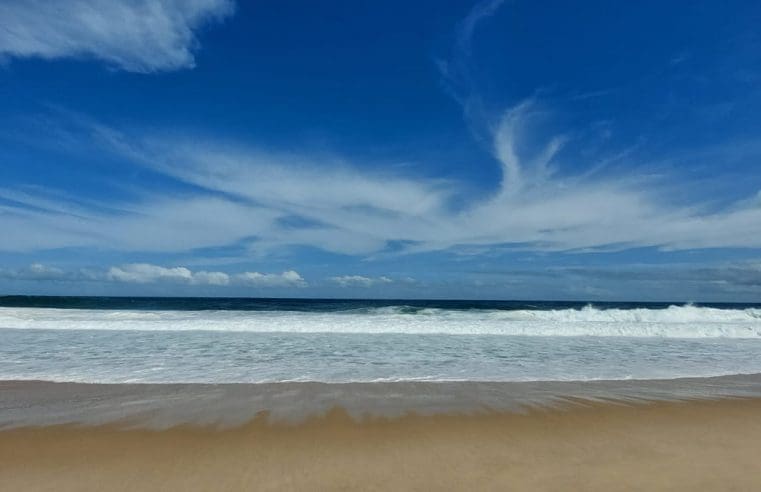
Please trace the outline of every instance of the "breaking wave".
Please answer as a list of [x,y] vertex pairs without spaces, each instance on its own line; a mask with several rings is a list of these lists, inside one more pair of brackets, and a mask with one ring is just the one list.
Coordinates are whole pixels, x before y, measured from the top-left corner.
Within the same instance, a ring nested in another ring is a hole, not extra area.
[[289,332],[298,333],[385,333],[538,336],[553,337],[566,336],[696,338],[761,338],[761,308],[729,309],[683,305],[673,305],[663,309],[634,308],[630,309],[601,309],[590,305],[580,309],[530,310],[456,310],[399,305],[332,312],[259,311],[167,311],[33,308],[0,308],[0,328],[70,330],[177,331]]

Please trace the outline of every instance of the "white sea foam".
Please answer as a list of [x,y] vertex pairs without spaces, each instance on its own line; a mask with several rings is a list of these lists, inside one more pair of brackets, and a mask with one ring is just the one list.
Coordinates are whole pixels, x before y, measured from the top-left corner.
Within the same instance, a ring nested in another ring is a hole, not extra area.
[[758,309],[720,309],[678,305],[663,309],[600,309],[596,308],[548,310],[451,310],[394,306],[334,312],[262,311],[169,311],[0,308],[0,329],[0,340],[0,379],[33,379],[92,382],[260,382],[305,381],[341,382],[356,381],[440,381],[461,380],[492,381],[632,379],[662,379],[749,373],[761,373],[761,320]]
[[73,330],[176,331],[292,332],[297,333],[399,333],[422,334],[432,333],[486,335],[634,337],[692,338],[761,338],[761,309],[720,309],[687,305],[656,309],[600,309],[590,306],[580,309],[540,310],[467,310],[419,309],[406,306],[396,306],[355,311],[333,312],[258,311],[156,311],[25,308],[0,308],[0,328]]

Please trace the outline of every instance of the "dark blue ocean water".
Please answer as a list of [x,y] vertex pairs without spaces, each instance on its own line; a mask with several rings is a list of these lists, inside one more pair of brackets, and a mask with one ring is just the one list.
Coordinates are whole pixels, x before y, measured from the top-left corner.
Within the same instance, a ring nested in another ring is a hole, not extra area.
[[[0,307],[26,307],[72,309],[165,310],[199,310],[283,311],[328,312],[368,309],[397,306],[407,306],[410,312],[423,309],[462,310],[545,310],[580,309],[590,305],[600,309],[665,309],[671,306],[685,303],[665,302],[603,302],[581,301],[521,301],[499,300],[407,300],[349,299],[261,298],[184,297],[86,297],[64,296],[0,296]],[[761,308],[761,303],[691,303],[695,306],[732,309]]]

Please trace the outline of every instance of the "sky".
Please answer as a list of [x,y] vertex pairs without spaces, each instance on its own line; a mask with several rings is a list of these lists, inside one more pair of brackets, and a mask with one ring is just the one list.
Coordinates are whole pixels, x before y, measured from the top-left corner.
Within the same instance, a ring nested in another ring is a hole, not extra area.
[[0,4],[0,294],[513,299],[761,302],[761,30],[761,3],[749,1],[641,2],[518,0],[385,2],[182,0],[3,0]]

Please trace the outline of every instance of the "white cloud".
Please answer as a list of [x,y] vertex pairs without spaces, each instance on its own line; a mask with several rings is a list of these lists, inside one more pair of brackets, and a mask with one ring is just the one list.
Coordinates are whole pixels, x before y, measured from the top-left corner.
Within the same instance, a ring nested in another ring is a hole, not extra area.
[[238,283],[251,286],[260,287],[305,287],[307,283],[300,274],[293,270],[289,270],[278,274],[265,274],[257,272],[245,272],[235,276]]
[[227,273],[216,271],[202,271],[194,272],[184,267],[165,267],[151,264],[135,263],[110,268],[105,274],[105,278],[111,281],[133,283],[152,283],[162,281],[174,283],[183,283],[195,285],[225,286],[232,284],[259,287],[302,287],[307,285],[306,281],[295,270],[290,270],[277,274],[268,274],[256,272],[244,272],[231,276]]
[[[0,229],[0,250],[29,251],[68,247],[86,247],[135,252],[183,252],[230,245],[242,246],[257,255],[286,251],[288,246],[309,246],[336,253],[363,256],[468,249],[481,251],[508,247],[542,251],[618,250],[634,247],[658,247],[664,249],[687,249],[711,247],[761,247],[761,206],[756,199],[740,200],[721,209],[709,209],[699,200],[683,205],[669,203],[667,191],[680,177],[656,180],[631,174],[619,176],[584,173],[591,166],[559,154],[566,137],[545,132],[535,123],[548,115],[536,101],[526,101],[506,111],[493,130],[492,150],[503,171],[502,182],[479,198],[467,200],[457,183],[418,178],[388,170],[370,171],[337,158],[266,152],[251,147],[196,138],[191,141],[155,136],[145,140],[95,125],[89,128],[103,152],[111,152],[196,189],[180,195],[146,193],[129,202],[83,204],[39,188],[27,192],[0,189]],[[576,176],[558,170],[577,169]]]
[[182,266],[168,267],[145,263],[134,263],[111,267],[105,270],[82,269],[73,271],[68,271],[36,262],[27,267],[15,270],[0,269],[0,278],[15,280],[52,280],[109,282],[143,284],[163,282],[174,284],[221,286],[278,287],[307,287],[307,281],[295,270],[288,270],[281,273],[244,272],[232,275],[221,271],[194,271]]
[[[404,243],[406,251],[431,251],[465,245],[526,244],[533,249],[556,250],[590,248],[613,244],[664,245],[662,231],[648,238],[651,228],[665,229],[663,222],[687,218],[688,210],[669,210],[635,180],[593,181],[570,177],[554,179],[552,164],[563,141],[563,136],[548,137],[548,143],[527,155],[521,138],[526,122],[537,112],[533,102],[527,101],[507,111],[494,132],[495,155],[503,167],[503,180],[498,190],[490,198],[458,211],[450,203],[459,190],[451,184],[357,170],[338,160],[310,160],[297,155],[266,154],[254,149],[204,142],[198,139],[192,143],[166,139],[159,143],[116,140],[115,148],[147,166],[187,183],[253,203],[276,217],[253,234],[259,239],[251,245],[256,251],[273,250],[290,245],[307,245],[343,254],[366,255],[382,252],[390,242]],[[298,227],[282,226],[281,220],[296,216],[304,225]]]
[[129,264],[118,267],[111,267],[106,274],[106,278],[112,281],[132,283],[151,283],[159,281],[180,282],[191,282],[193,279],[193,273],[188,269],[184,267],[174,267],[168,268],[155,265],[140,263],[135,264]]
[[0,278],[3,278],[17,280],[64,280],[68,278],[69,274],[61,269],[60,268],[44,265],[40,263],[34,263],[25,268],[14,270],[0,270]]
[[198,44],[195,33],[207,22],[223,20],[234,12],[234,3],[230,0],[71,0],[63,2],[54,0],[6,0],[0,3],[0,56],[25,58],[36,57],[45,59],[68,58],[95,58],[126,71],[146,73],[191,68],[195,65],[194,51]]
[[193,283],[200,284],[223,286],[230,284],[230,276],[224,272],[212,271],[200,271],[193,274]]
[[375,285],[392,283],[394,281],[386,276],[374,277],[368,277],[357,275],[347,275],[343,276],[329,277],[331,281],[336,283],[342,287],[351,287],[355,286],[368,288]]
[[46,266],[39,263],[34,263],[28,268],[27,272],[30,277],[40,279],[50,279],[61,278],[64,274],[63,270],[55,267]]
[[242,203],[208,196],[194,196],[142,195],[135,202],[86,206],[72,205],[49,190],[37,189],[34,194],[0,188],[0,198],[14,201],[13,205],[0,205],[0,224],[5,232],[0,238],[0,250],[26,251],[64,247],[94,247],[125,251],[173,252],[226,245],[239,241],[246,237],[263,234],[283,213]]

